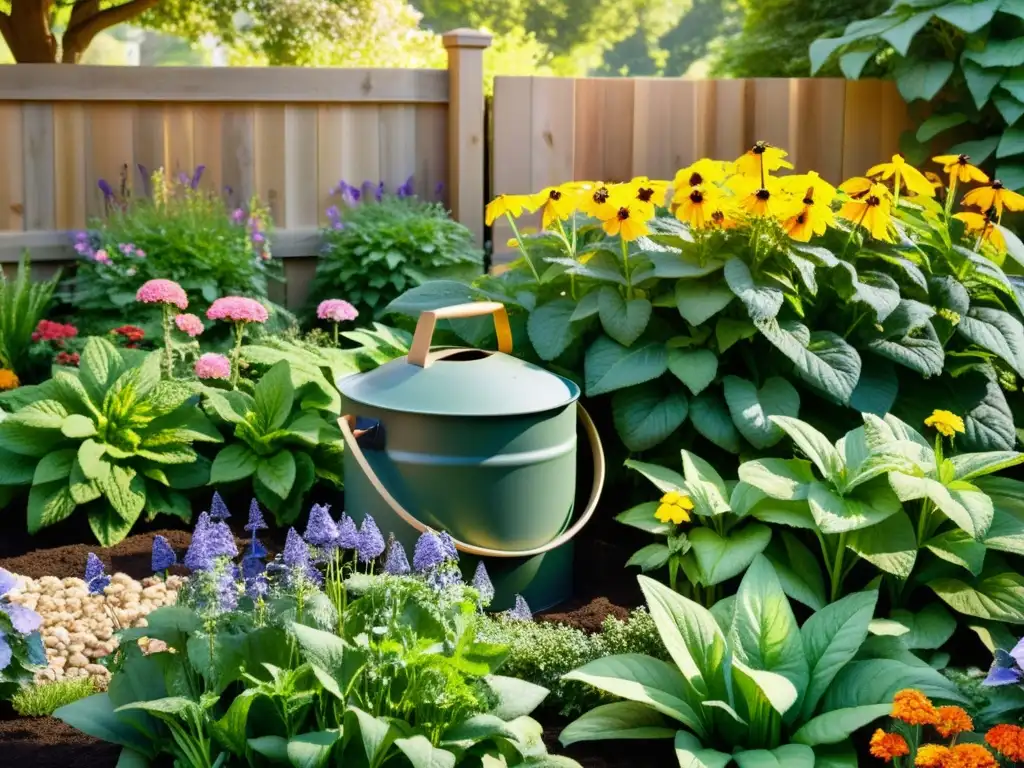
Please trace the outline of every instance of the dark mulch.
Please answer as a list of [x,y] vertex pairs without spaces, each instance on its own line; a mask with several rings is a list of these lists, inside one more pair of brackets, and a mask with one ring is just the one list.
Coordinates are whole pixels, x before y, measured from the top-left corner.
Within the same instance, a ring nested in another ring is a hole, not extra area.
[[35,768],[111,768],[116,765],[121,748],[117,745],[102,742],[84,734],[54,718],[19,718],[7,704],[0,708],[0,765],[11,766],[31,766]]

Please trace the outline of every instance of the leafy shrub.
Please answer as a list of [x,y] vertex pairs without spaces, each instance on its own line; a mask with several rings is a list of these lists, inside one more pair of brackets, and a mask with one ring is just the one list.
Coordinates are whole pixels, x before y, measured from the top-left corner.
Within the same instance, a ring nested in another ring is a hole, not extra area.
[[64,297],[74,308],[77,321],[87,330],[106,332],[109,328],[129,322],[156,330],[159,312],[135,304],[136,289],[150,279],[176,280],[194,298],[194,310],[201,314],[218,296],[235,295],[266,298],[268,279],[281,277],[280,263],[272,260],[269,248],[269,214],[253,199],[246,208],[231,209],[222,197],[196,189],[203,167],[199,166],[193,176],[170,180],[159,170],[146,180],[149,197],[132,197],[126,188],[118,198],[106,182],[99,183],[107,198],[107,217],[96,221],[88,231],[77,233],[74,246],[79,258],[76,273]]
[[22,717],[49,717],[59,708],[94,694],[96,690],[93,679],[88,677],[30,685],[20,688],[11,698],[13,709]]
[[644,655],[615,655],[596,660],[567,675],[626,700],[598,706],[568,726],[559,737],[563,744],[610,738],[673,738],[681,762],[688,760],[727,766],[731,757],[741,765],[767,764],[770,759],[794,768],[811,768],[827,755],[842,764],[858,764],[849,736],[856,730],[890,713],[894,693],[910,686],[947,701],[961,700],[955,686],[937,671],[919,661],[894,637],[868,637],[878,592],[857,592],[819,611],[799,626],[770,563],[759,555],[746,572],[736,596],[718,603],[710,612],[652,580],[639,577],[651,615],[671,656],[670,664]]
[[474,277],[483,270],[483,253],[473,245],[471,233],[461,224],[452,220],[442,205],[411,196],[385,195],[377,202],[367,201],[364,194],[362,204],[353,201],[339,212],[336,207],[329,212],[334,222],[321,233],[324,242],[314,278],[310,286],[309,303],[314,308],[321,300],[342,297],[372,317],[403,291],[434,277]]
[[1021,64],[1017,43],[1024,34],[1024,13],[1015,3],[965,3],[958,0],[897,0],[880,16],[851,23],[840,37],[820,38],[810,46],[811,69],[814,74],[838,51],[840,67],[847,78],[857,79],[871,60],[882,61],[892,70],[900,92],[907,102],[921,106],[925,116],[913,140],[903,144],[920,159],[926,158],[927,144],[935,137],[950,131],[966,140],[950,149],[949,154],[967,153],[977,165],[987,161],[995,167],[995,175],[1010,189],[1024,188],[1024,146],[1014,125],[1024,111],[1024,93],[1020,91],[1016,68]]
[[29,355],[38,324],[44,317],[60,278],[60,271],[48,281],[31,281],[30,262],[26,253],[19,263],[16,277],[12,282],[0,270],[0,366],[24,377],[29,365]]
[[193,442],[222,442],[222,436],[197,406],[199,397],[192,386],[183,382],[160,380],[160,352],[148,353],[117,349],[104,339],[92,338],[85,345],[79,369],[62,369],[41,385],[22,388],[5,395],[5,404],[15,409],[0,424],[0,481],[9,499],[14,489],[30,485],[27,513],[30,534],[70,517],[80,506],[85,507],[91,529],[99,542],[108,547],[125,538],[144,511],[150,520],[158,513],[174,514],[184,520],[191,519],[191,506],[183,491],[207,484],[210,463],[196,452]]

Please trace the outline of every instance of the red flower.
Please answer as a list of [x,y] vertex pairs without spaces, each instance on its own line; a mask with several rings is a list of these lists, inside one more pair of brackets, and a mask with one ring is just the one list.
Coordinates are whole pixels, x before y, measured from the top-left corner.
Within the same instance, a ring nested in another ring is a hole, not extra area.
[[76,367],[79,366],[80,360],[80,355],[76,353],[59,352],[54,358],[54,362],[59,365],[72,366]]
[[35,331],[31,337],[33,341],[59,341],[77,336],[78,330],[74,325],[57,323],[45,319],[40,321]]
[[136,326],[130,325],[125,325],[111,330],[110,334],[115,334],[124,337],[126,341],[131,342],[132,346],[144,338],[145,334],[144,330]]

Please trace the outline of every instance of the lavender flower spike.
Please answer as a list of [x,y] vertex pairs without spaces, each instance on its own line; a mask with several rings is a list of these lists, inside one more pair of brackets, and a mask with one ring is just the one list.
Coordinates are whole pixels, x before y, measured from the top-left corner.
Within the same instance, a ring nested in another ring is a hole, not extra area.
[[526,601],[522,596],[517,594],[515,597],[514,607],[505,613],[508,619],[524,621],[531,621],[533,617],[532,613]]
[[487,572],[484,562],[480,560],[477,565],[472,583],[473,588],[476,589],[479,594],[481,606],[486,606],[490,604],[495,595],[495,590]]
[[305,541],[312,546],[322,549],[332,549],[338,546],[339,531],[337,526],[330,516],[329,512],[330,506],[326,505],[314,504],[311,509],[304,537]]
[[384,568],[385,572],[392,575],[404,575],[409,574],[411,570],[405,550],[401,543],[392,536],[389,541],[388,546],[387,555]]
[[286,539],[286,543],[282,558],[285,566],[292,568],[300,567],[304,568],[309,565],[310,558],[308,546],[293,528],[289,528]]
[[213,565],[209,542],[212,523],[207,512],[202,512],[199,516],[191,538],[190,545],[184,557],[183,564],[191,571],[209,570]]
[[251,532],[255,535],[256,531],[265,529],[268,527],[265,521],[258,502],[254,497],[251,502],[247,524],[244,526],[244,530]]
[[372,516],[366,515],[359,531],[358,558],[361,563],[367,563],[379,557],[385,551],[385,542],[381,533]]
[[347,514],[343,513],[337,524],[338,530],[338,546],[343,549],[348,550],[354,550],[358,548],[359,544],[359,536],[357,528],[353,520]]
[[94,554],[90,552],[87,556],[87,561],[85,571],[85,579],[90,594],[102,594],[104,590],[110,583],[110,577],[105,574],[103,562]]
[[215,491],[211,501],[210,518],[214,520],[225,520],[231,516],[229,511],[219,492]]
[[459,560],[459,555],[453,539],[449,533],[443,530],[439,535],[444,552],[447,559],[457,561]]
[[190,185],[191,189],[196,190],[202,175],[205,169],[205,165],[199,164],[196,168],[192,177],[191,176]]
[[151,559],[151,566],[154,573],[159,573],[165,571],[177,563],[177,558],[167,539],[160,535],[156,535],[153,541]]
[[416,543],[413,560],[413,568],[420,573],[424,573],[442,564],[445,560],[445,552],[440,537],[432,531],[428,530],[422,534]]
[[98,188],[101,190],[105,198],[105,199],[109,200],[113,199],[114,195],[113,191],[109,183],[104,179],[100,179],[97,183]]

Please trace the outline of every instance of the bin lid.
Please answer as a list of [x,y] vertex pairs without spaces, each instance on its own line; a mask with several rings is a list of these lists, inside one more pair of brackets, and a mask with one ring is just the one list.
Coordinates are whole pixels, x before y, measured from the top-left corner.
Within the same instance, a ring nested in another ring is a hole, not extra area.
[[399,412],[451,416],[507,416],[539,413],[568,405],[578,399],[581,391],[575,383],[533,364],[503,353],[469,349],[448,349],[439,354],[436,348],[427,367],[410,364],[405,357],[393,360],[372,371],[340,377],[336,383],[344,398],[365,405]]

